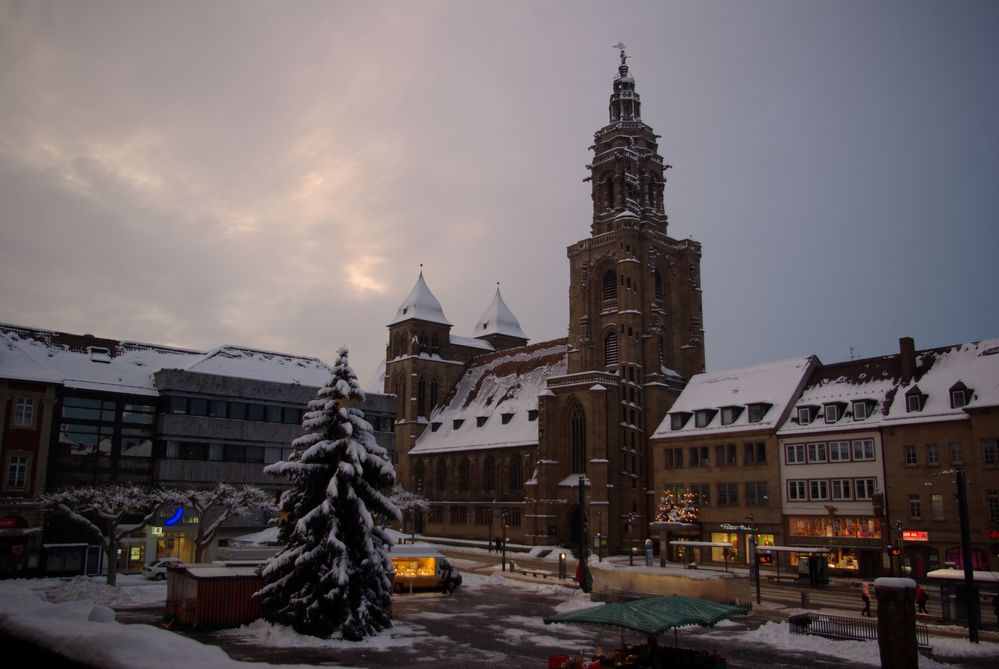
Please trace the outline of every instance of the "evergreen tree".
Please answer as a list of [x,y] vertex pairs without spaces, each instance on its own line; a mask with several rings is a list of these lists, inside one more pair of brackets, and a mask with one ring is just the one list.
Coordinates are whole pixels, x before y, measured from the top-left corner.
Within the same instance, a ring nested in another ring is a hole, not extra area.
[[657,521],[687,523],[692,523],[696,521],[699,511],[696,502],[696,494],[687,487],[678,500],[676,493],[671,489],[667,489],[660,501],[657,516]]
[[291,487],[282,494],[279,506],[284,515],[279,527],[279,538],[286,547],[261,569],[265,584],[257,595],[262,599],[264,617],[271,622],[290,626],[300,633],[326,638],[339,629],[343,638],[356,641],[390,626],[391,581],[390,540],[385,528],[386,521],[400,519],[400,511],[388,497],[395,481],[395,472],[386,451],[376,443],[371,427],[357,406],[365,397],[349,364],[347,348],[340,349],[331,379],[310,403],[302,424],[307,433],[293,442],[290,459],[269,465],[264,471],[290,479]]

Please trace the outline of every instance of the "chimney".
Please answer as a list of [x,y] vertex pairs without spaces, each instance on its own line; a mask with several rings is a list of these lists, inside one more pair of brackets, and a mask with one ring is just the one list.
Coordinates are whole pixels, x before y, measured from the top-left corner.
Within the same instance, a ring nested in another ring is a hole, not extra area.
[[914,341],[912,337],[903,337],[899,339],[900,361],[901,380],[903,384],[907,383],[913,378],[916,368],[915,352]]

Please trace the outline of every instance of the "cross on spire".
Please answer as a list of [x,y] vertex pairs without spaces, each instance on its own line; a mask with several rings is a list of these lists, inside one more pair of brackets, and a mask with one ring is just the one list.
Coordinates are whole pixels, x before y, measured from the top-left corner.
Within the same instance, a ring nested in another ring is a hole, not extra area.
[[621,63],[622,66],[626,65],[626,60],[631,56],[627,56],[625,51],[626,47],[624,43],[619,41],[617,44],[613,45],[613,48],[619,49],[620,53]]

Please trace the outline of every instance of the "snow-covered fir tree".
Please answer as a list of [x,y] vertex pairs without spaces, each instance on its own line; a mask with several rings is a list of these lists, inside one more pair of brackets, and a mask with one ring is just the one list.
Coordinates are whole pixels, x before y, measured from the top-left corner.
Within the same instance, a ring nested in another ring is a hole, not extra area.
[[279,525],[279,539],[286,547],[261,569],[265,584],[257,596],[262,599],[264,617],[271,622],[290,626],[300,633],[327,638],[338,630],[344,639],[360,640],[391,625],[390,610],[392,587],[389,552],[391,541],[384,523],[401,518],[398,507],[388,498],[395,482],[395,472],[386,451],[376,443],[372,429],[357,406],[365,397],[349,364],[347,348],[339,350],[331,379],[310,403],[302,424],[307,433],[293,442],[290,459],[269,465],[264,471],[290,479],[291,488],[283,493],[278,507],[286,515]]

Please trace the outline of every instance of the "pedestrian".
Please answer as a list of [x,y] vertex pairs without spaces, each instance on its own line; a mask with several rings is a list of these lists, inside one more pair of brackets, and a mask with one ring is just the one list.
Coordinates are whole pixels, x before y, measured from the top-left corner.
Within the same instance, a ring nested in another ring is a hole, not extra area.
[[871,599],[870,585],[867,581],[862,584],[862,592],[861,596],[864,606],[861,613],[863,616],[870,617],[871,613],[870,607]]
[[653,552],[653,544],[651,538],[646,539],[644,551],[645,553],[645,560],[647,568],[652,566]]
[[928,595],[921,585],[917,584],[915,592],[915,599],[918,606],[918,613],[928,613],[926,606],[928,599]]

